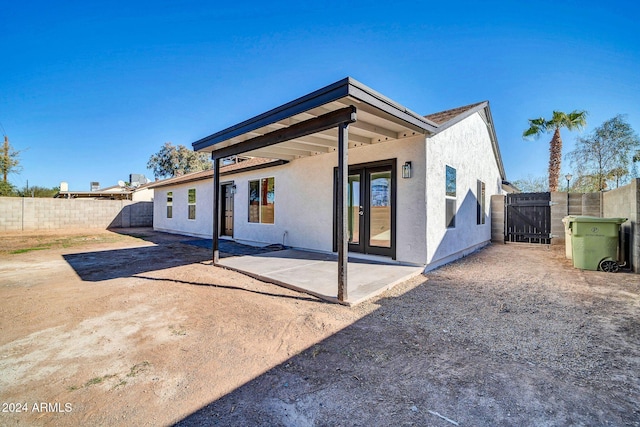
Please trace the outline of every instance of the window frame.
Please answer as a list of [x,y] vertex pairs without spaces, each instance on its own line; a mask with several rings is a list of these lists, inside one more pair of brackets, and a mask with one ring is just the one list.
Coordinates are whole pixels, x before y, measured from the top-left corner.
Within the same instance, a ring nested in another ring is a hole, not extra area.
[[[445,227],[448,229],[452,229],[456,227],[457,201],[457,169],[449,165],[445,165]],[[453,174],[453,191],[451,191],[450,184],[451,186],[450,177],[450,170]]]
[[[248,208],[247,219],[248,223],[257,224],[264,224],[275,225],[275,195],[276,191],[275,186],[275,177],[273,176],[248,180]],[[267,222],[265,217],[264,212],[271,205],[273,213],[271,216],[273,221]],[[269,202],[269,193],[272,193],[272,200]],[[255,209],[252,210],[252,206],[256,206],[257,203],[257,213]],[[269,192],[270,184],[272,190]]]
[[[197,191],[196,193],[196,188],[189,188],[187,192],[187,207],[188,205],[187,214],[188,220],[196,220],[196,209],[197,203],[196,205],[197,197],[196,198]],[[192,192],[193,190],[193,201],[191,200]]]
[[172,211],[173,205],[173,191],[168,191],[166,194],[166,218],[168,219],[172,219],[173,217],[173,209]]

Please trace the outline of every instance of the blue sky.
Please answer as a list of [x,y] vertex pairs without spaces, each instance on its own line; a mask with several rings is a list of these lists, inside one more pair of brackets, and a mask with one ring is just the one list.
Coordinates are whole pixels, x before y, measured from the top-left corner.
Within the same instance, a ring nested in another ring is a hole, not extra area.
[[[53,187],[66,180],[71,190],[88,190],[92,180],[105,187],[127,179],[130,173],[153,174],[145,168],[149,157],[168,141],[190,147],[194,141],[350,75],[415,112],[425,114],[489,99],[508,180],[546,174],[550,135],[529,143],[520,138],[529,118],[551,115],[552,110],[583,109],[589,111],[587,132],[617,114],[627,114],[627,121],[640,133],[640,27],[637,23],[640,6],[633,1],[443,2],[280,2],[170,2],[161,0],[152,2],[4,2],[1,11],[0,121],[14,148],[21,150],[22,173],[9,176],[12,183],[20,188],[26,184]],[[566,154],[579,134],[563,132]],[[563,174],[571,170],[565,161]]]

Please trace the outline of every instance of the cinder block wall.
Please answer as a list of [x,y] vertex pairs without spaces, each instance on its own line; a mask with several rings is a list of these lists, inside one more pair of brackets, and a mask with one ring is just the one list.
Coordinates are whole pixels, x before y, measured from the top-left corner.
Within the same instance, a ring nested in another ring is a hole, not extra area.
[[491,238],[492,242],[500,243],[504,243],[504,235],[505,219],[504,215],[505,211],[505,195],[493,195],[491,198],[490,214],[491,220]]
[[551,232],[553,236],[551,243],[553,245],[565,245],[565,235],[564,224],[561,220],[568,215],[580,215],[602,217],[601,198],[601,193],[579,193],[551,192],[551,217],[552,225]]
[[622,224],[621,229],[621,243],[624,251],[626,260],[634,273],[640,273],[640,228],[637,223],[640,219],[640,179],[635,179],[630,184],[620,188],[603,193],[603,217],[619,217],[628,218],[628,221]]
[[[569,193],[555,192],[551,194],[552,245],[565,245],[565,235],[563,219],[567,214],[600,217],[623,217],[629,219],[621,227],[621,241],[626,260],[634,273],[640,273],[640,179],[634,179],[629,185],[603,193]],[[504,212],[505,196],[496,195],[491,197],[492,242],[504,242]]]
[[[553,237],[551,240],[551,245],[565,244],[565,231],[562,219],[568,215],[571,204],[571,199],[568,199],[568,193],[564,192],[551,192],[551,233]],[[578,207],[574,206],[573,210],[577,211]],[[580,210],[581,212],[581,205]]]
[[153,212],[153,202],[136,202],[124,200],[63,199],[0,197],[0,231],[17,231],[78,228],[97,228],[138,227],[152,226]]

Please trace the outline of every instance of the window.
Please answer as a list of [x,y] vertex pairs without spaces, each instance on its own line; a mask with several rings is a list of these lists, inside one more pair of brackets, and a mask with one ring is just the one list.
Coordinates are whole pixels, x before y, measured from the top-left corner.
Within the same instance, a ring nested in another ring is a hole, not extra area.
[[167,192],[166,208],[167,210],[166,212],[167,218],[172,218],[172,210],[173,196],[173,192],[169,191],[171,192]]
[[456,169],[447,165],[446,168],[446,192],[445,196],[446,212],[446,228],[455,228],[455,218],[457,205],[456,198]]
[[485,224],[485,183],[479,180],[477,182],[477,224],[480,225]]
[[275,216],[275,178],[271,177],[258,180],[249,181],[249,206],[248,221],[254,223],[259,223],[274,224]]
[[196,190],[197,189],[193,188],[188,190],[188,219],[193,220],[197,219],[196,218]]

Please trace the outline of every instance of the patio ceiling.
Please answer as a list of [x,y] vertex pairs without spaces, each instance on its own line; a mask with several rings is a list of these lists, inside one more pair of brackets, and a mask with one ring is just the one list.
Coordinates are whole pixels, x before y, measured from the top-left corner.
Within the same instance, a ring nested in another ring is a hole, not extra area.
[[347,78],[243,122],[192,143],[195,151],[210,152],[215,159],[241,154],[248,156],[290,160],[338,151],[338,127],[332,121],[350,108],[356,121],[349,124],[348,146],[351,148],[406,138],[419,134],[434,133],[438,125],[409,110],[351,78]]

